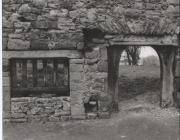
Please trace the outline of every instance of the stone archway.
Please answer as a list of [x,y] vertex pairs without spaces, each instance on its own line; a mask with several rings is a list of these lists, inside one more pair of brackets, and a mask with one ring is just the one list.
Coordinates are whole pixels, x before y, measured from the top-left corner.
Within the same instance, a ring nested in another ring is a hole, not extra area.
[[[160,106],[163,107],[168,107],[174,105],[174,101],[173,97],[174,91],[174,63],[176,51],[176,47],[172,46],[167,46],[163,45],[165,46],[152,46],[157,53],[159,57],[160,61],[161,82],[161,89]],[[118,101],[119,103],[118,96],[118,87],[119,67],[119,63],[121,55],[121,54],[123,51],[127,46],[113,45],[111,46],[109,46],[107,50],[108,62],[108,92],[112,97],[111,111],[115,112],[118,111]]]

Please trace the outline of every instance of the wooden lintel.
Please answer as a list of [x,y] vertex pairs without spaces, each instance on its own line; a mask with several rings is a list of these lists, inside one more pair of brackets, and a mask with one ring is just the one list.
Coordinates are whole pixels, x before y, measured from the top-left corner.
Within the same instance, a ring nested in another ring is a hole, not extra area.
[[115,36],[111,36],[111,39],[108,35],[109,38],[107,38],[105,37],[108,42],[111,46],[114,45],[118,45],[120,46],[125,45],[130,46],[134,45],[133,46],[137,45],[144,46],[177,46],[178,48],[178,37],[176,36],[168,36],[170,35],[162,36],[143,36],[127,35],[128,36],[122,35],[113,35]]

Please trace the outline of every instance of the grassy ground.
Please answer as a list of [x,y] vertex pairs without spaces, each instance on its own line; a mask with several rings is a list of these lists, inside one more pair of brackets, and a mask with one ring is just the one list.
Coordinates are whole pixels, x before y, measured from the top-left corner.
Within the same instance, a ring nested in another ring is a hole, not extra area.
[[134,98],[138,95],[145,95],[151,93],[152,93],[152,98],[156,97],[153,95],[156,95],[157,100],[159,100],[160,92],[160,71],[158,66],[120,66],[119,75],[119,99],[120,101],[129,99]]
[[111,119],[99,120],[87,120],[75,121],[52,123],[48,123],[42,124],[38,123],[30,124],[4,124],[4,140],[178,140],[179,133],[179,114],[175,108],[162,109],[158,106],[159,100],[160,87],[159,80],[159,67],[141,67],[143,66],[136,67],[132,67],[122,66],[120,70],[119,87],[119,95],[120,103],[119,101],[120,113],[112,114]]

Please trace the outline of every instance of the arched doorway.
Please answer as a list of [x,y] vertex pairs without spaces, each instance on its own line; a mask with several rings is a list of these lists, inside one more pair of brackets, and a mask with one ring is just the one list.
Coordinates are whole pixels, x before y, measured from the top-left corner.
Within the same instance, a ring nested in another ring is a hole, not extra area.
[[[152,45],[152,49],[153,47],[156,51],[159,57],[160,61],[160,68],[161,86],[160,107],[165,107],[172,106],[174,103],[173,95],[174,93],[174,64],[176,49],[174,46],[169,46],[163,45],[165,46],[156,45]],[[116,45],[118,44],[110,46],[109,46],[107,50],[108,58],[108,91],[111,96],[112,94],[112,99],[111,110],[114,111],[118,111],[118,101],[119,103],[118,96],[119,92],[118,91],[118,87],[119,67],[119,63],[121,55],[124,49],[125,49],[129,46],[127,45]]]
[[152,47],[148,46],[139,46],[137,47],[131,46],[122,52],[119,65],[119,76],[118,81],[119,103],[119,110],[123,110],[129,106],[133,107],[136,106],[143,106],[154,107],[159,105],[160,101],[160,88],[161,90],[160,82],[161,84],[160,77],[160,64],[159,57],[157,53]]

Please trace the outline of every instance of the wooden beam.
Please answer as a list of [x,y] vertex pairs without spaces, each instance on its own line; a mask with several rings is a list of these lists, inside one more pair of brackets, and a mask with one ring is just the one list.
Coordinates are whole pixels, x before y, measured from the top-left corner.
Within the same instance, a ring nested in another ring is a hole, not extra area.
[[174,82],[174,70],[173,70],[175,58],[176,49],[170,46],[165,48],[163,47],[156,47],[156,51],[158,52],[161,62],[161,68],[162,84],[161,95],[161,99],[160,103],[161,107],[166,107],[173,106],[174,104],[174,99],[173,95],[175,91]]
[[142,36],[138,35],[140,36],[134,35],[109,35],[105,36],[105,37],[109,45],[119,45],[119,47],[124,46],[122,45],[133,46],[139,45],[142,46],[176,46],[177,48],[178,44],[178,37],[176,35],[172,36],[168,35],[164,36]]
[[119,63],[121,54],[125,48],[124,46],[118,47],[120,46],[112,46],[107,49],[108,59],[108,92],[112,97],[112,102],[111,111],[113,111],[117,112],[119,110],[118,107],[119,97],[118,86],[119,70]]

